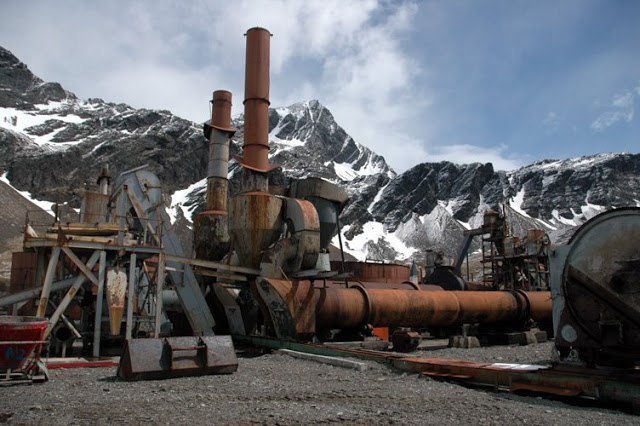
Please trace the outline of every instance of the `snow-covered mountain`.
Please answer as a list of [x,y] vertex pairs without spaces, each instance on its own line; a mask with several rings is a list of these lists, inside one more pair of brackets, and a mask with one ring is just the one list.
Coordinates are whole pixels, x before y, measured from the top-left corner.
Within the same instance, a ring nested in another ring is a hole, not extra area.
[[[345,249],[358,257],[391,260],[405,259],[426,249],[439,249],[453,257],[465,229],[479,226],[487,208],[504,208],[515,235],[533,227],[542,227],[558,237],[568,234],[568,230],[604,209],[640,204],[640,154],[607,154],[564,160],[544,160],[511,172],[494,171],[492,164],[422,163],[397,176],[383,158],[350,137],[337,123],[329,110],[316,100],[269,110],[270,161],[282,167],[270,173],[270,186],[286,186],[291,179],[316,175],[343,186],[351,198],[340,217]],[[113,175],[146,163],[161,179],[166,193],[171,195],[169,212],[177,226],[187,227],[203,206],[206,177],[207,142],[202,135],[202,126],[165,111],[138,109],[97,99],[81,100],[55,83],[46,83],[37,77],[9,51],[0,48],[0,185],[11,186],[33,200],[68,203],[77,208],[84,188],[95,189],[96,178],[102,166],[108,164]],[[244,118],[240,115],[233,119],[238,131],[232,140],[231,154],[241,154]],[[232,159],[229,170],[231,193],[239,187],[239,165]],[[21,224],[1,224],[6,229],[20,229]],[[203,104],[203,116],[209,108]]]

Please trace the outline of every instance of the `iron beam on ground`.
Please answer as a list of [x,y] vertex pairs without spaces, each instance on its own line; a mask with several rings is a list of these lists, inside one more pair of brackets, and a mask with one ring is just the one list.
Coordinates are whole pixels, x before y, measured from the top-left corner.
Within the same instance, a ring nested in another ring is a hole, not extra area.
[[237,341],[273,349],[286,349],[320,355],[352,357],[379,362],[403,371],[422,373],[427,377],[455,381],[464,384],[486,386],[496,391],[503,390],[514,392],[523,391],[549,395],[584,398],[596,400],[601,402],[630,404],[634,410],[640,409],[640,372],[634,370],[596,369],[496,363],[480,363],[458,360],[410,357],[362,349],[348,349],[330,345],[307,344],[254,336],[232,336]]

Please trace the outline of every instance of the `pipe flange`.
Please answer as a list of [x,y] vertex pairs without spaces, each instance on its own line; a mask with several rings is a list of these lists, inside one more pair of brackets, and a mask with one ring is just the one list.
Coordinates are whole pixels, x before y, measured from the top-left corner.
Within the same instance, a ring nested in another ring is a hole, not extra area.
[[371,315],[372,309],[372,305],[370,297],[365,287],[361,284],[355,284],[351,286],[350,287],[350,288],[354,288],[360,291],[364,298],[365,299],[366,307],[365,319],[364,324],[370,324]]
[[518,307],[518,320],[523,324],[531,318],[531,303],[527,294],[524,290],[520,289],[512,291]]

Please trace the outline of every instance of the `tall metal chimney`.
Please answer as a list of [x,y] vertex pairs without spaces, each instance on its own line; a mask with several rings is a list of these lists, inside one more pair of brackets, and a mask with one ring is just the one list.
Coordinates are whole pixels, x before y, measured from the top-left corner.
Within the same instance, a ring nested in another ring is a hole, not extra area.
[[248,30],[246,34],[245,96],[244,103],[244,133],[243,156],[240,160],[241,165],[250,172],[244,172],[243,191],[268,191],[266,173],[274,168],[268,161],[269,143],[268,136],[269,128],[268,109],[270,104],[269,97],[270,82],[269,77],[270,53],[270,32],[263,28],[255,27]]
[[206,200],[206,211],[202,212],[196,217],[195,226],[195,235],[196,257],[200,259],[213,260],[220,260],[229,251],[228,212],[227,206],[228,200],[228,174],[229,142],[236,130],[231,125],[231,104],[232,95],[229,91],[218,90],[213,92],[211,120],[204,125],[204,133],[209,141],[209,153]]
[[262,254],[280,235],[283,224],[280,213],[284,202],[279,198],[268,193],[268,182],[267,173],[274,168],[268,161],[269,142],[268,137],[269,77],[269,60],[270,32],[263,28],[254,27],[247,31],[244,109],[245,113],[243,157],[238,159],[243,168],[241,193],[232,198],[230,204],[230,212],[229,231],[233,239],[236,252],[242,264],[255,268],[259,266]]

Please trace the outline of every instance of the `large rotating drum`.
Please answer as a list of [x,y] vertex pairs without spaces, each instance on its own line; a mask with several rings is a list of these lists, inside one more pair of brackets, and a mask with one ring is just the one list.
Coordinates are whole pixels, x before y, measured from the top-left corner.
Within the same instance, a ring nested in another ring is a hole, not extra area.
[[640,208],[621,208],[598,215],[578,229],[567,245],[556,248],[551,261],[551,283],[553,299],[553,313],[556,345],[562,361],[577,361],[591,366],[600,365],[623,367],[632,367],[640,365]]

